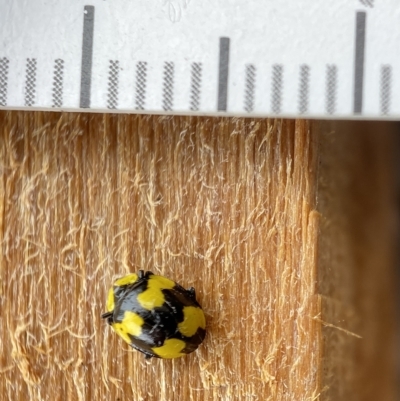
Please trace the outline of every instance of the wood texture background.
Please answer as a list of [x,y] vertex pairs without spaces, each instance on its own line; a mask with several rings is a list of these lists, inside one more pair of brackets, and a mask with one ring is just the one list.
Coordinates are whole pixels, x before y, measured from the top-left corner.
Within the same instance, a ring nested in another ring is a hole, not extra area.
[[[321,368],[323,375],[321,386],[322,400],[377,400],[394,401],[400,399],[398,362],[400,358],[398,336],[399,327],[395,319],[398,287],[399,213],[399,195],[398,176],[400,160],[399,124],[378,122],[323,122],[319,128],[324,140],[320,142],[319,153],[317,208],[321,216],[318,249],[318,280],[317,291],[321,296],[321,319],[337,327],[322,326],[323,358]],[[349,335],[336,327],[358,334],[361,338]]]
[[[384,356],[374,365],[378,341],[385,340],[379,355],[393,350],[393,300],[383,296],[386,282],[368,261],[368,278],[379,281],[368,302],[359,299],[369,288],[358,289],[347,302],[358,278],[343,276],[340,270],[333,282],[325,275],[334,266],[317,251],[330,248],[328,242],[318,242],[320,232],[337,246],[335,233],[346,233],[353,210],[340,221],[337,230],[328,231],[341,209],[330,209],[330,197],[318,198],[317,191],[335,175],[331,168],[336,162],[327,156],[331,151],[320,145],[333,126],[303,121],[44,113],[0,112],[0,235],[1,245],[0,393],[10,400],[315,400],[350,394],[367,376],[354,377],[353,362],[362,359],[370,377],[387,366],[387,378],[371,379],[374,392],[384,383],[387,400],[394,400],[393,364]],[[115,278],[140,268],[168,276],[187,287],[194,286],[207,316],[208,337],[196,353],[176,360],[144,360],[143,355],[129,349],[100,319],[108,289]],[[375,306],[373,326],[362,326],[352,319],[347,330],[373,330],[374,335],[363,347],[351,336],[320,322],[331,318],[343,328],[343,315],[371,312],[368,303],[383,299],[384,319]],[[380,238],[383,271],[389,274],[393,261],[393,229],[387,230],[388,214],[376,215]],[[392,183],[383,180],[384,201],[394,209]],[[336,350],[350,349],[352,357],[349,366],[334,358]],[[336,182],[325,194],[350,188]],[[368,213],[384,205],[373,203],[360,208]],[[331,148],[342,152],[343,137]],[[361,394],[350,399],[377,400]],[[366,164],[361,150],[357,167]],[[392,136],[387,136],[385,150],[390,150]],[[316,210],[319,198],[326,214]],[[384,163],[383,148],[376,164]],[[331,198],[342,203],[344,194]],[[364,240],[350,246],[365,247]],[[369,151],[373,151],[374,142],[371,138]],[[353,241],[358,231],[349,233]],[[319,274],[321,288],[315,285]],[[365,255],[357,247],[358,257]],[[382,167],[380,174],[391,171]]]

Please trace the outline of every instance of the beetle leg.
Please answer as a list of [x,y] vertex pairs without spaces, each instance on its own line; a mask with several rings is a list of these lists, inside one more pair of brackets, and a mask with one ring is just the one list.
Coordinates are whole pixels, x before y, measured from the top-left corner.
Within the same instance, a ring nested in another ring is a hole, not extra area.
[[107,312],[101,315],[102,320],[103,319],[107,319],[113,315],[113,311],[109,311],[111,312]]
[[107,324],[111,326],[113,325],[114,321],[114,311],[111,312],[103,313],[101,316],[102,319],[107,319]]
[[108,325],[112,325],[114,323],[113,316],[113,311],[109,312],[107,312],[101,315],[102,320],[103,319],[107,319],[107,323]]
[[140,352],[144,354],[145,355],[145,359],[150,359],[155,356],[149,352],[143,350],[136,346],[132,343],[131,342],[130,346]]
[[196,301],[196,293],[194,288],[192,287],[190,287],[187,291],[189,297]]

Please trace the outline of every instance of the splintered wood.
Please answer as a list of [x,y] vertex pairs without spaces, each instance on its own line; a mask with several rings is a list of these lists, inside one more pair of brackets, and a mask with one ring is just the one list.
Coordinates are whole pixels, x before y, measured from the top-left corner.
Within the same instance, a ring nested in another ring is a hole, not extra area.
[[[307,121],[256,120],[244,119],[9,112],[0,112],[0,233],[1,247],[0,392],[4,400],[133,400],[137,401],[258,400],[317,400],[328,394],[322,364],[324,315],[316,287],[320,214],[316,210],[319,137]],[[105,309],[107,292],[115,278],[140,269],[149,270],[167,276],[187,287],[194,286],[207,318],[207,337],[197,351],[185,357],[173,360],[153,359],[146,363],[143,355],[129,348],[100,318]]]

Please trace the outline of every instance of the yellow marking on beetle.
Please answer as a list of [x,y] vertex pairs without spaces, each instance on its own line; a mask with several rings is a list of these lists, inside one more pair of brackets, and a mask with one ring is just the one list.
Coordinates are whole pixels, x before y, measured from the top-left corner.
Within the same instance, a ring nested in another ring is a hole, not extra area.
[[177,339],[169,339],[165,340],[164,345],[160,347],[156,347],[152,348],[152,351],[159,356],[166,359],[179,357],[185,355],[185,354],[180,352],[185,348],[186,345],[184,341]]
[[164,294],[162,293],[162,289],[171,289],[176,285],[173,281],[161,276],[156,276],[154,275],[149,277],[148,284],[148,288],[136,297],[138,301],[142,307],[148,310],[152,310],[156,307],[160,307],[164,304],[165,300]]
[[181,334],[188,337],[195,335],[199,327],[205,329],[206,324],[205,317],[203,312],[200,308],[193,306],[186,306],[183,308],[184,320],[178,324],[178,328]]
[[142,317],[135,313],[130,311],[126,311],[124,315],[123,321],[120,323],[114,323],[112,326],[115,331],[129,344],[132,342],[129,334],[136,337],[140,336],[142,332],[142,328],[144,321]]
[[110,312],[114,310],[115,305],[114,296],[114,292],[113,288],[111,288],[108,293],[107,301],[106,308],[107,306],[107,311]]
[[113,322],[112,327],[114,330],[123,340],[129,344],[131,343],[131,340],[128,334],[125,329],[125,327],[123,323],[114,323]]
[[130,284],[133,284],[138,281],[138,275],[134,273],[127,275],[115,281],[114,286],[122,286]]
[[123,321],[122,323],[124,324],[126,329],[128,333],[136,337],[140,336],[142,332],[142,327],[144,323],[144,319],[139,315],[133,312],[129,311],[125,311]]

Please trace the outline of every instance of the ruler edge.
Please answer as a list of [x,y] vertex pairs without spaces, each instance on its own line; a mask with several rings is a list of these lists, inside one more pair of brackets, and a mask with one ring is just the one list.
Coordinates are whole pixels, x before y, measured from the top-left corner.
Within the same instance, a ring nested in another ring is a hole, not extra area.
[[0,111],[9,112],[28,111],[37,112],[65,113],[100,114],[120,115],[121,114],[142,116],[177,117],[229,118],[264,119],[275,119],[326,121],[387,121],[400,122],[400,115],[388,115],[380,116],[356,114],[352,115],[343,114],[325,115],[312,115],[308,116],[305,114],[300,115],[294,114],[280,114],[250,113],[252,114],[244,113],[216,112],[203,112],[197,111],[194,113],[191,111],[173,111],[151,110],[140,110],[140,111],[128,109],[110,109],[106,108],[102,109],[82,108],[65,108],[27,107],[0,106]]

